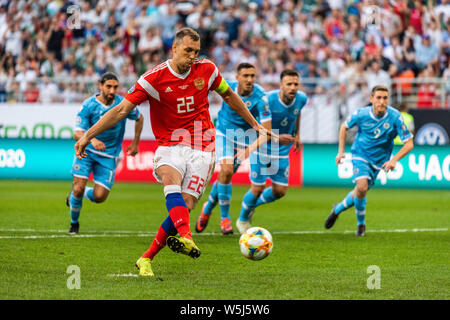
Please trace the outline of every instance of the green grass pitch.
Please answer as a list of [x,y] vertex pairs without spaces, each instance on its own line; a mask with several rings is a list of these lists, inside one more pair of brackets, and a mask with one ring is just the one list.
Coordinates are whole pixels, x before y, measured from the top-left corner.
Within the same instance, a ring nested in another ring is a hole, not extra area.
[[[366,237],[359,238],[354,235],[356,224],[354,208],[344,212],[331,230],[324,230],[323,223],[329,213],[332,203],[340,201],[349,190],[340,188],[290,188],[285,198],[257,209],[252,225],[264,227],[273,234],[274,246],[272,254],[263,261],[249,261],[241,255],[238,244],[239,235],[221,236],[219,224],[219,207],[215,209],[205,234],[195,235],[194,225],[210,187],[190,217],[194,239],[203,253],[197,261],[164,248],[153,262],[154,278],[138,277],[134,264],[138,257],[148,248],[159,225],[167,215],[161,185],[115,183],[108,200],[100,205],[84,200],[80,220],[80,235],[75,237],[66,235],[70,221],[65,199],[72,182],[28,181],[0,180],[0,299],[207,299],[247,300],[252,299],[296,300],[307,299],[450,299],[449,239],[450,191],[402,190],[373,189],[368,193]],[[233,225],[239,214],[241,199],[248,188],[234,186],[231,210]],[[69,266],[78,266],[80,271],[80,289],[68,289],[67,284],[72,274],[67,272]],[[368,289],[368,278],[375,274],[368,272],[369,266],[379,266],[380,289]]]

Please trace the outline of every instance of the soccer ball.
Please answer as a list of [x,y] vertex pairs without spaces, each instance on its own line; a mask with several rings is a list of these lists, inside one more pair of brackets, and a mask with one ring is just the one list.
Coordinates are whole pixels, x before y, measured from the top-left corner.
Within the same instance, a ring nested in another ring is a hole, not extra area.
[[267,257],[271,253],[273,246],[272,237],[270,233],[266,229],[259,227],[252,227],[245,232],[240,238],[239,243],[242,254],[247,258],[251,260],[261,260]]

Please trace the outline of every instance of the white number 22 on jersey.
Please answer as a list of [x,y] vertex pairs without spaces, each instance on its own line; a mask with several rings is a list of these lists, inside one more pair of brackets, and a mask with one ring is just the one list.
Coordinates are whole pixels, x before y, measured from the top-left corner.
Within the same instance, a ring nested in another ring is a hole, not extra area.
[[178,98],[177,101],[177,107],[178,113],[184,113],[194,111],[194,107],[191,108],[191,107],[194,103],[194,97],[192,96],[187,96],[189,97]]

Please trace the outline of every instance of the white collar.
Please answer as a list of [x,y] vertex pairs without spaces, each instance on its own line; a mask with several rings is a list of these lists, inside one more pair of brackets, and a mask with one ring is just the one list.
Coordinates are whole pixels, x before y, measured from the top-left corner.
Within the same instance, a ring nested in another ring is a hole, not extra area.
[[168,68],[172,74],[176,77],[180,78],[181,79],[186,79],[189,74],[190,74],[191,68],[186,72],[183,74],[179,74],[172,69],[169,62],[172,60],[170,58],[168,61],[167,59],[167,64]]
[[386,112],[383,117],[379,118],[376,117],[373,112],[373,105],[372,105],[369,112],[371,117],[375,120],[378,121],[379,121],[387,117],[388,113],[388,110],[386,110]]

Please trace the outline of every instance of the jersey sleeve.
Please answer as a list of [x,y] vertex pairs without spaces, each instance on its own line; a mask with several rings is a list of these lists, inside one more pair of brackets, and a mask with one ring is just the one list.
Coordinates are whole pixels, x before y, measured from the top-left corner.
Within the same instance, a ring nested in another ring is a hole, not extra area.
[[397,133],[400,138],[401,141],[404,142],[412,138],[413,136],[411,132],[409,130],[407,126],[404,121],[403,117],[401,115],[395,119],[395,126]]
[[78,113],[77,112],[75,127],[75,131],[87,131],[90,127],[90,120],[89,122],[90,114],[90,110],[89,103],[85,102],[84,102],[81,107]]
[[149,97],[147,92],[137,81],[130,89],[127,93],[125,97],[127,100],[136,105],[138,105],[149,99]]
[[259,113],[260,123],[262,123],[273,120],[272,119],[272,115],[269,107],[268,100],[267,96],[264,94],[260,99],[257,105]]
[[217,89],[222,83],[223,78],[220,73],[217,67],[213,63],[214,69],[210,77],[208,84],[208,89],[209,91],[213,91]]
[[345,124],[347,128],[351,128],[356,125],[358,124],[358,122],[360,115],[359,110],[355,110],[352,114],[348,116],[345,122]]

